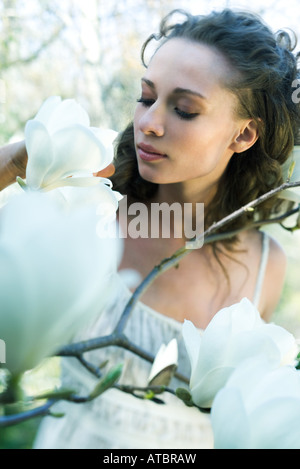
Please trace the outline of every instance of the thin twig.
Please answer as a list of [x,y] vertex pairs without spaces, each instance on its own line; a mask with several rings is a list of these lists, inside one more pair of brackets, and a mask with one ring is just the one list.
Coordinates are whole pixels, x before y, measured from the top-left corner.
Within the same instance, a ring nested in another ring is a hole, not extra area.
[[117,334],[118,333],[113,333],[106,336],[90,339],[76,343],[70,344],[62,348],[57,354],[59,356],[71,356],[80,357],[83,353],[94,350],[104,348],[110,346],[115,346],[123,348],[128,350],[134,353],[138,352],[141,357],[148,361],[153,361],[153,356],[147,352],[137,347],[131,342],[128,339],[123,333]]
[[25,421],[33,418],[38,417],[49,415],[49,408],[57,402],[56,400],[50,400],[43,405],[27,411],[12,415],[9,415],[0,417],[0,428],[15,425]]
[[83,366],[94,375],[98,378],[100,378],[102,377],[102,373],[100,369],[100,368],[89,362],[81,355],[76,357]]
[[235,236],[244,231],[261,228],[261,227],[273,224],[280,224],[283,226],[281,222],[294,215],[300,211],[300,206],[276,217],[269,219],[259,220],[241,228],[224,233],[219,233],[213,234],[209,236],[204,240],[204,244],[209,244],[224,240],[225,239],[231,238]]
[[[125,334],[121,333],[120,334],[114,333],[107,336],[99,337],[67,345],[56,354],[58,356],[73,357],[77,357],[85,367],[94,374],[96,374],[96,367],[85,360],[82,356],[83,353],[108,347],[109,346],[115,346],[120,347],[129,351],[143,359],[151,363],[153,363],[155,356],[137,346],[128,339]],[[189,381],[187,377],[179,371],[176,371],[174,376],[178,379],[186,383]]]

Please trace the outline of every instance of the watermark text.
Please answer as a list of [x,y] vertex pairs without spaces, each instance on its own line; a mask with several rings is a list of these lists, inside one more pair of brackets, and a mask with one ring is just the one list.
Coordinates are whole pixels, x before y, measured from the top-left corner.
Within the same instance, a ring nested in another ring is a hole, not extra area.
[[[129,204],[125,195],[119,207],[119,218],[120,222],[116,228],[114,224],[107,226],[103,226],[100,221],[97,227],[97,233],[100,237],[109,236],[124,238],[129,237],[133,239],[142,238],[149,238],[154,239],[163,238],[167,239],[174,238],[185,239],[187,249],[198,249],[203,246],[204,220],[204,204],[199,202],[198,204],[173,202],[171,205],[166,202],[146,204],[139,202]],[[105,207],[100,203],[98,214],[102,215],[105,214]]]

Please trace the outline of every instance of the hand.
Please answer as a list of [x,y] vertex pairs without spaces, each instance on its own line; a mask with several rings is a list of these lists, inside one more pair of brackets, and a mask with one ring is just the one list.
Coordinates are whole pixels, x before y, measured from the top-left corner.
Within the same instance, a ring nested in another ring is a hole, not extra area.
[[21,176],[19,177],[25,178],[26,174],[26,169],[28,158],[25,143],[25,141],[20,141],[22,142],[17,142],[13,144],[11,144],[12,146],[13,152],[11,156],[11,161],[12,169],[14,172],[16,176]]
[[0,148],[0,190],[15,182],[18,175],[22,178],[25,178],[26,174],[26,168],[28,159],[24,140],[19,142],[12,143]]

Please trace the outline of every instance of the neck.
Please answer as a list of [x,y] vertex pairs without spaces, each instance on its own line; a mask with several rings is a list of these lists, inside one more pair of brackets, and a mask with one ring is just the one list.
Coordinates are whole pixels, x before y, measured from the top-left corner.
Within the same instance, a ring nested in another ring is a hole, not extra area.
[[155,198],[155,202],[166,202],[170,204],[174,202],[178,202],[182,204],[186,203],[190,203],[194,204],[199,203],[209,204],[213,198],[216,192],[217,188],[217,184],[204,186],[201,187],[199,180],[194,180],[185,182],[169,184],[162,184],[159,186],[157,194]]
[[[180,233],[184,242],[188,239],[191,239],[202,232],[204,228],[204,219],[205,207],[210,203],[216,192],[217,184],[212,185],[200,188],[199,179],[182,183],[164,184],[159,185],[158,191],[155,197],[151,202],[155,205],[160,204],[167,204],[170,209],[176,205],[181,205],[181,210],[177,211],[177,216],[170,222],[168,217],[168,222],[170,226],[172,233]],[[166,212],[169,211],[167,207]]]

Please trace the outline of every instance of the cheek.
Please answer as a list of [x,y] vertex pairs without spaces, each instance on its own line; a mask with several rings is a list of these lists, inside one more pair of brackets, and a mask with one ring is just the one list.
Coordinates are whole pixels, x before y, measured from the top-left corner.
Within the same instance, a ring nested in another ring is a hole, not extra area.
[[186,153],[189,149],[188,153],[193,152],[201,147],[201,141],[203,144],[203,139],[201,139],[200,134],[199,128],[195,127],[194,129],[191,125],[185,125],[180,121],[172,121],[168,127],[168,133],[173,146],[181,152]]
[[214,139],[209,135],[209,132],[204,132],[197,127],[193,128],[186,126],[183,132],[178,129],[177,133],[175,127],[173,135],[175,146],[177,147],[181,154],[189,155],[195,158],[205,154],[209,149],[211,150]]

